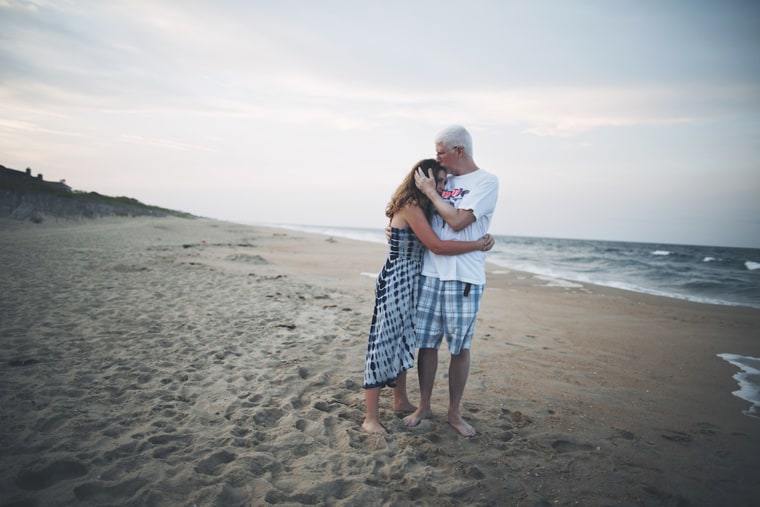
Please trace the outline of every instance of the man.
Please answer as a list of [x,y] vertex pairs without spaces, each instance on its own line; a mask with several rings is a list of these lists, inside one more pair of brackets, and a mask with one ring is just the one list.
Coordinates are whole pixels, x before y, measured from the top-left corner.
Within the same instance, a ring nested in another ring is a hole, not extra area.
[[[476,435],[475,429],[463,419],[460,410],[461,401],[469,373],[470,359],[470,348],[485,282],[485,252],[478,251],[452,256],[438,255],[427,250],[424,258],[415,326],[418,350],[418,372],[420,387],[420,403],[415,412],[404,418],[404,423],[410,427],[431,416],[431,395],[438,364],[438,349],[445,335],[451,355],[449,370],[449,396],[448,421],[462,436],[469,437]],[[483,237],[488,231],[498,197],[498,179],[480,168],[474,163],[471,136],[463,126],[455,125],[442,130],[435,139],[437,159],[449,172],[444,193],[440,197],[436,191],[434,179],[418,170],[416,184],[433,202],[436,212],[431,224],[442,240],[472,241]]]

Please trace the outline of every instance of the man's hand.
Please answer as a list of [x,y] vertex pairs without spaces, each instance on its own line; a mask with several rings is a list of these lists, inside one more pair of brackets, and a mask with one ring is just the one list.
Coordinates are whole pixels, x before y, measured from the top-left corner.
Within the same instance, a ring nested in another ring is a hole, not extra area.
[[420,189],[426,196],[430,197],[431,193],[436,193],[436,182],[434,177],[429,174],[425,173],[422,168],[418,168],[415,173],[415,183],[418,189]]
[[483,251],[490,251],[493,247],[495,243],[495,242],[494,238],[489,234],[487,234],[482,238],[484,242]]

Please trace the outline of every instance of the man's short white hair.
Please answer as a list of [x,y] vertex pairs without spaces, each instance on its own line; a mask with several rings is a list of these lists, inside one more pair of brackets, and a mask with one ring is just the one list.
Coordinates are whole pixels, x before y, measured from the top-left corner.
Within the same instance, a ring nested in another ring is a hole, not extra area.
[[435,144],[441,144],[447,148],[462,147],[467,154],[472,158],[473,154],[472,139],[470,134],[467,129],[460,125],[452,125],[445,128],[438,133],[435,139]]

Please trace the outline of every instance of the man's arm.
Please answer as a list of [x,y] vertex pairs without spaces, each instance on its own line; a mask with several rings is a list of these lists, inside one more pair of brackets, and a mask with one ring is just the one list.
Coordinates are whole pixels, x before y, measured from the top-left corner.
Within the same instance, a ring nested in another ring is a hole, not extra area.
[[444,221],[455,231],[459,231],[463,229],[476,221],[476,217],[471,209],[457,209],[441,197],[436,190],[434,178],[424,173],[422,169],[418,168],[415,174],[415,182],[418,187],[432,202],[436,210]]

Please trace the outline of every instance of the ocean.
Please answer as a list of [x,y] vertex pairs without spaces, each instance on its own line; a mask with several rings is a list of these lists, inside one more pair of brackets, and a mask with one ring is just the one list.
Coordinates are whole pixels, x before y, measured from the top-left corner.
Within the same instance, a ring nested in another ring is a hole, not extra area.
[[[590,240],[525,237],[494,235],[496,245],[488,254],[488,261],[494,265],[525,272],[562,284],[586,283],[706,304],[740,306],[760,309],[760,249]],[[749,402],[750,406],[745,415],[760,418],[760,358],[739,355],[733,351],[717,355],[740,370],[734,377],[740,387],[734,395]],[[385,244],[385,235],[382,229],[265,224],[259,224],[275,227]]]
[[[488,254],[488,261],[495,265],[561,281],[586,283],[702,303],[760,308],[760,249],[587,240],[523,237],[495,235],[495,246]],[[385,243],[384,230],[378,229],[282,225],[266,224],[272,226],[358,240]]]

